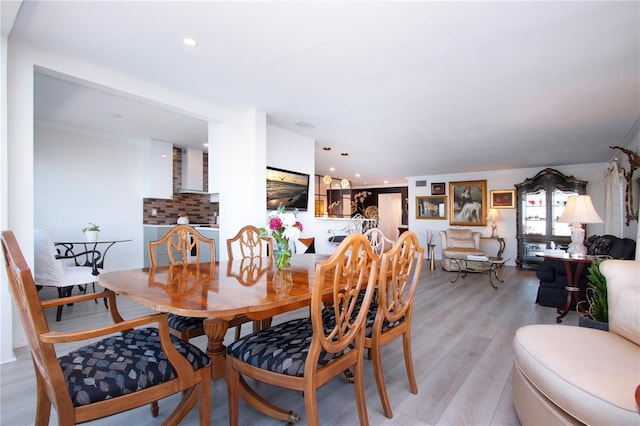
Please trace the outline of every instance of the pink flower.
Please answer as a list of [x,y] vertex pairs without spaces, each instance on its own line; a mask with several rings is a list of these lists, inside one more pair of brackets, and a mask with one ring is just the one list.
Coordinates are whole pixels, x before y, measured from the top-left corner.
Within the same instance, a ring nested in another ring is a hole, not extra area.
[[279,230],[280,229],[282,225],[282,219],[281,221],[280,217],[274,216],[270,218],[269,226],[270,230],[275,231]]
[[299,221],[295,221],[297,222],[293,225],[298,228],[299,228],[300,233],[301,232],[303,231],[303,227],[301,223]]

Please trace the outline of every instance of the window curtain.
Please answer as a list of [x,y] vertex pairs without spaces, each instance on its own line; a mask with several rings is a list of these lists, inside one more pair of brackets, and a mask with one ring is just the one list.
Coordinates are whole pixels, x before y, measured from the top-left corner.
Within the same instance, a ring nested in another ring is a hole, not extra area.
[[623,237],[624,209],[624,195],[623,186],[620,180],[620,172],[617,163],[613,162],[611,166],[607,170],[605,174],[605,205],[604,234],[613,235],[620,238]]

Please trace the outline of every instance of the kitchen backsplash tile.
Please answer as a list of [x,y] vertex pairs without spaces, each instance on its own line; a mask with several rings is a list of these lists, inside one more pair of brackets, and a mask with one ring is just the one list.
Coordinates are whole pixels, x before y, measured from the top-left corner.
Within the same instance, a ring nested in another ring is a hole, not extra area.
[[[181,170],[182,166],[181,153],[181,148],[173,148],[173,199],[143,198],[143,224],[158,225],[176,224],[177,220],[178,214],[182,212],[188,216],[191,223],[215,223],[215,218],[219,212],[219,203],[210,201],[210,195],[204,194],[179,193],[182,183],[182,175]],[[203,159],[204,177],[204,190],[208,190],[208,156],[205,152]],[[154,208],[156,211],[156,216],[151,215]]]

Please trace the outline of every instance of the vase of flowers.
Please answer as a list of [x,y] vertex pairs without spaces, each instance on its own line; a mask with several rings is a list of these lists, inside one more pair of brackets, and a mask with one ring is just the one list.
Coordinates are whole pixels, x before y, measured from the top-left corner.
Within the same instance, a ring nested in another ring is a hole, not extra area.
[[302,232],[303,228],[302,224],[296,219],[297,210],[291,213],[287,213],[282,203],[276,210],[269,215],[268,228],[260,228],[261,236],[271,236],[275,241],[274,253],[273,254],[276,264],[277,269],[289,269],[292,255],[289,243],[292,240],[297,240]]

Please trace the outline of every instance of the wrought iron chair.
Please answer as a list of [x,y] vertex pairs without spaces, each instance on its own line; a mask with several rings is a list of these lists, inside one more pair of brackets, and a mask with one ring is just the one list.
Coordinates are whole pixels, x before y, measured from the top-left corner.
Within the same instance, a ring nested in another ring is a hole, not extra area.
[[[70,425],[104,417],[147,404],[180,392],[182,397],[178,405],[165,420],[165,424],[178,424],[198,400],[199,406],[199,420],[201,425],[210,425],[210,397],[211,363],[206,354],[199,349],[170,335],[166,315],[158,313],[124,321],[117,310],[115,294],[111,291],[73,296],[63,299],[40,302],[32,275],[12,231],[2,231],[2,245],[11,291],[27,336],[36,376],[37,396],[36,425],[48,425],[52,404],[57,411],[59,425]],[[108,297],[111,316],[115,324],[76,332],[57,332],[50,330],[43,310],[71,302],[76,303]],[[54,344],[99,338],[107,336],[58,358]],[[159,328],[146,326],[157,323]]]
[[[230,425],[238,424],[238,400],[242,376],[248,376],[260,381],[290,389],[302,391],[304,396],[307,423],[312,426],[320,424],[316,401],[316,390],[330,379],[342,373],[344,369],[353,366],[358,416],[361,424],[368,424],[363,377],[363,363],[364,325],[376,282],[379,258],[373,251],[366,238],[361,234],[353,234],[348,236],[328,259],[316,266],[311,299],[311,316],[288,321],[243,337],[227,347],[229,407]],[[323,300],[329,288],[335,320],[328,322],[323,319]],[[294,413],[287,413],[274,410],[273,415],[284,420],[293,422],[300,418]],[[355,302],[360,297],[360,303]]]
[[[68,262],[68,260],[86,256],[93,251],[87,251],[71,255],[59,255],[48,231],[41,229],[34,229],[34,277],[35,285],[40,287],[45,286],[57,287],[58,297],[62,298],[71,296],[73,287],[77,285],[81,287],[84,286],[85,291],[88,284],[95,284],[97,278],[93,273],[94,269],[89,266],[76,266],[75,262]],[[60,321],[64,304],[57,305],[56,321]]]

